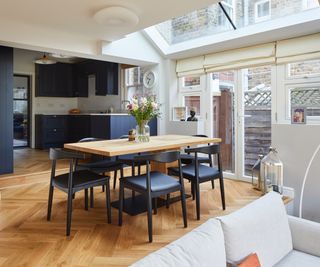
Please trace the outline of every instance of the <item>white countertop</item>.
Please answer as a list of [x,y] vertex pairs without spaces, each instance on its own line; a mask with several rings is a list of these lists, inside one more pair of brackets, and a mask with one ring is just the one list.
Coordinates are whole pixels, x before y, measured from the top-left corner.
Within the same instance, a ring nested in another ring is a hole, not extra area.
[[127,116],[130,114],[124,113],[81,113],[77,114],[61,113],[54,113],[50,112],[52,113],[41,113],[36,115],[54,115],[52,116],[57,115],[75,115],[73,116],[82,115],[99,116]]

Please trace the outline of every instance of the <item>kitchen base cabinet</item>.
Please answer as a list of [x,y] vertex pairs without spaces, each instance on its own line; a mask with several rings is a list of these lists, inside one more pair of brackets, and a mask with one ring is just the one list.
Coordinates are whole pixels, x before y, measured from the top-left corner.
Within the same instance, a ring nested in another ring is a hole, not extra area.
[[[126,114],[120,115],[42,115],[40,114],[35,117],[36,126],[35,147],[39,149],[47,149],[51,147],[63,147],[64,143],[73,143],[78,141],[83,138],[91,137],[103,139],[115,139],[119,138],[123,135],[128,135],[129,130],[135,129],[136,125],[135,118]],[[153,119],[149,123],[151,135],[157,135],[157,119]]]
[[47,149],[51,147],[62,147],[67,139],[67,134],[68,130],[67,127],[67,123],[68,115],[35,115],[35,147],[39,149]]

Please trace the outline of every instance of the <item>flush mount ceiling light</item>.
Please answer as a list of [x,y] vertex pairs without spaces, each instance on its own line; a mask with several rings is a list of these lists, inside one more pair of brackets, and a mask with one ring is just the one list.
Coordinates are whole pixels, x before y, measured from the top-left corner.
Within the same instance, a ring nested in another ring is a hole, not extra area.
[[44,54],[41,58],[34,61],[34,63],[39,64],[54,64],[57,62],[53,60],[48,58],[48,57],[44,52]]
[[106,26],[114,27],[133,26],[137,25],[139,21],[139,17],[132,11],[124,7],[116,6],[111,6],[113,7],[108,7],[101,10],[95,13],[93,17],[95,21],[99,24]]
[[73,58],[73,57],[68,55],[57,53],[51,53],[50,56],[55,58],[68,59]]

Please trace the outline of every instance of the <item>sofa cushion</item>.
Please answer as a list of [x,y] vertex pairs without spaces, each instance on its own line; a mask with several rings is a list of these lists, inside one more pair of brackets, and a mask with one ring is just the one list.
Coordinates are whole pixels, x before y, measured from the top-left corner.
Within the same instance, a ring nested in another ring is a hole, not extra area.
[[162,266],[187,267],[200,266],[204,267],[208,266],[215,267],[226,267],[226,258],[224,246],[224,239],[222,230],[219,220],[211,219],[174,242],[151,254],[131,266],[137,267],[164,267]]
[[257,253],[262,266],[272,266],[278,262],[292,250],[292,240],[286,212],[281,196],[277,193],[271,192],[241,209],[228,215],[218,218],[221,222],[222,228],[224,233],[227,261],[233,265],[237,264],[252,253]]
[[276,267],[300,267],[304,266],[313,267],[319,267],[320,265],[320,258],[312,255],[301,252],[300,251],[292,250],[289,254],[284,257],[279,263],[275,264]]

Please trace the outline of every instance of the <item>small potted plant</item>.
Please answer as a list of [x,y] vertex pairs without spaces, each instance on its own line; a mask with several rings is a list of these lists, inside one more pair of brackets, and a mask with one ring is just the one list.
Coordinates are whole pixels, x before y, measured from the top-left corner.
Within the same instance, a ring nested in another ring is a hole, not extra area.
[[127,106],[128,114],[129,114],[135,117],[137,123],[136,130],[136,141],[139,142],[149,142],[150,140],[150,129],[148,125],[148,123],[151,119],[159,116],[160,114],[160,108],[159,104],[155,101],[153,97],[146,97],[144,96],[140,97],[134,96],[136,97],[133,97],[131,102]]

